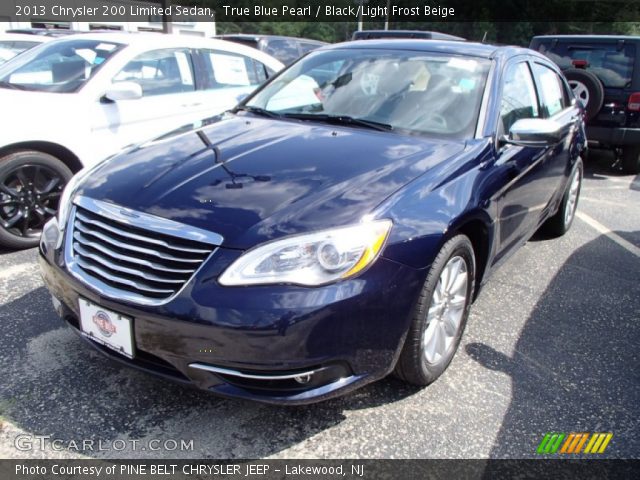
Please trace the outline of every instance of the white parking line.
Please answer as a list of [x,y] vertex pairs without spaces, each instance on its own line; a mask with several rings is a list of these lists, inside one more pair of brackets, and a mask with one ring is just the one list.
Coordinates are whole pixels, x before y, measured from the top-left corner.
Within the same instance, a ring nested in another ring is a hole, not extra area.
[[607,236],[610,239],[626,250],[638,257],[640,257],[640,249],[636,246],[610,230],[609,228],[594,219],[588,215],[580,211],[576,212],[577,217],[600,233]]
[[583,195],[580,196],[580,201],[590,201],[598,203],[610,205],[618,207],[623,207],[625,206],[623,202],[619,202],[588,197]]

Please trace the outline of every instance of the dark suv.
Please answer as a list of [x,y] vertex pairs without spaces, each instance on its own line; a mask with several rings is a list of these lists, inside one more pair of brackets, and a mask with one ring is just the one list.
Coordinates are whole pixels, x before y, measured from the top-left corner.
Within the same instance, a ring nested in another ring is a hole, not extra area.
[[276,58],[286,65],[290,64],[310,51],[314,50],[326,44],[326,42],[302,38],[271,35],[235,34],[226,34],[215,37],[220,39],[242,44],[262,51]]
[[620,155],[623,171],[634,174],[640,173],[640,58],[640,37],[625,36],[573,35],[534,36],[529,47],[543,53],[561,67],[577,98],[581,99],[586,111],[587,129],[587,139],[600,147],[615,149]]
[[466,40],[464,38],[448,34],[431,31],[405,30],[361,30],[353,33],[352,40],[389,39],[416,39],[439,40],[464,41]]

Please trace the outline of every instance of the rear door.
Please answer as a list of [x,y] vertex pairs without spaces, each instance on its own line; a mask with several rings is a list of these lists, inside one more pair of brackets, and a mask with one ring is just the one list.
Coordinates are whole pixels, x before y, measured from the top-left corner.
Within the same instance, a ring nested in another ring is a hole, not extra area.
[[556,192],[560,192],[564,177],[569,171],[571,142],[581,124],[581,113],[579,109],[572,101],[573,100],[566,82],[553,68],[538,61],[533,60],[531,64],[537,89],[543,118],[548,118],[559,124],[563,132],[563,141],[554,147],[550,149],[544,162],[544,170],[543,177],[547,179],[550,201]]
[[234,107],[268,78],[270,70],[261,62],[249,56],[235,52],[216,49],[201,48],[197,50],[198,81],[198,108],[203,118],[220,113]]

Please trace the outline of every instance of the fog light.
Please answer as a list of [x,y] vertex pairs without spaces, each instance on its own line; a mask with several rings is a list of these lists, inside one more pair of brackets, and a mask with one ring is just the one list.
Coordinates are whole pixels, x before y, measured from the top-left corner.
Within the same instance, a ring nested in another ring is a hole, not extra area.
[[294,377],[294,380],[299,383],[302,384],[306,384],[310,382],[311,378],[311,374],[305,374],[307,375],[302,375]]
[[62,236],[58,225],[56,217],[53,217],[44,225],[40,242],[40,247],[44,254],[48,253],[47,252],[47,246],[56,249],[60,247],[61,241]]

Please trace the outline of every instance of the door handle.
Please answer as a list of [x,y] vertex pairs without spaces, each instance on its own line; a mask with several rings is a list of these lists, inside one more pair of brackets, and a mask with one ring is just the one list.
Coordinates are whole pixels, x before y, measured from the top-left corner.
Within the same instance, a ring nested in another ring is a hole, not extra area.
[[188,107],[195,107],[200,106],[202,105],[201,101],[200,103],[183,104],[180,106],[185,108]]

